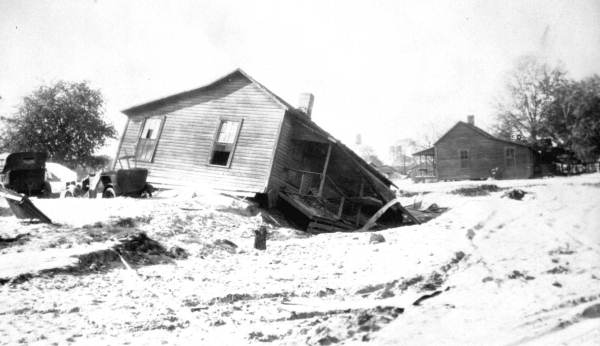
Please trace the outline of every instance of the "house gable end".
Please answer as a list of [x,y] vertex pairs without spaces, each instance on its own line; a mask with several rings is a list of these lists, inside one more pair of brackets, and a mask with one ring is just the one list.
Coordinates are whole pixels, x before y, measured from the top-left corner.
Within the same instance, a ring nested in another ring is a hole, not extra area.
[[449,130],[437,140],[434,144],[434,146],[438,146],[440,142],[443,142],[451,133],[455,132],[457,128],[461,127],[466,128],[476,134],[484,138],[499,142],[504,143],[508,145],[515,145],[525,147],[532,149],[529,145],[525,143],[516,142],[496,137],[477,127],[466,123],[461,121],[459,121]]
[[497,139],[490,135],[487,136],[483,133],[474,129],[473,127],[469,126],[464,123],[460,121],[456,124],[441,137],[434,143],[434,146],[438,146],[441,143],[452,137],[456,132],[458,132],[459,128],[465,128],[467,129],[474,134],[481,137],[489,139]]
[[[159,116],[164,118],[164,125],[152,159],[145,162],[138,161],[138,167],[149,169],[149,183],[163,187],[191,185],[210,186],[215,189],[248,193],[263,193],[270,174],[270,168],[280,126],[285,112],[282,105],[257,84],[240,72],[236,72],[208,86],[175,95],[126,110],[129,119],[116,157],[137,155],[139,146],[141,129],[145,119]],[[214,157],[218,133],[224,121],[238,124],[235,140],[226,148],[229,156],[225,165],[210,164]]]
[[253,85],[276,106],[283,110],[287,110],[292,108],[289,104],[255,80],[241,69],[236,70],[204,86],[168,96],[128,108],[121,112],[130,117],[138,115],[144,112],[149,112],[167,106],[171,106],[180,103],[186,103],[185,100],[195,99],[223,87],[226,84],[240,79],[241,78],[245,79],[248,83]]

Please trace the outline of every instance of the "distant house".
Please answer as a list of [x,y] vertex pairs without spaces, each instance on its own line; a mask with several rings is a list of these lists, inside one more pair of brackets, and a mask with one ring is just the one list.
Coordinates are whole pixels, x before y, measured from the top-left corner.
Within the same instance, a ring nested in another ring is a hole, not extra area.
[[[394,198],[391,181],[311,120],[311,112],[314,99],[310,93],[301,95],[299,108],[295,108],[241,70],[238,69],[203,87],[166,97],[124,110],[128,120],[117,154],[117,159],[127,157],[134,159],[138,167],[149,168],[149,182],[158,187],[170,188],[180,186],[203,186],[241,196],[256,197],[272,206],[277,205],[296,215],[299,223],[308,228],[330,230],[355,228],[362,225],[378,208]],[[388,219],[402,219],[402,206],[391,208]]]
[[433,176],[439,180],[485,179],[491,176],[502,179],[508,179],[531,178],[534,174],[537,154],[528,144],[498,138],[482,130],[474,125],[474,117],[469,115],[467,123],[460,121],[447,132],[435,143],[433,147],[414,154],[418,161],[428,163],[423,170],[429,177]]

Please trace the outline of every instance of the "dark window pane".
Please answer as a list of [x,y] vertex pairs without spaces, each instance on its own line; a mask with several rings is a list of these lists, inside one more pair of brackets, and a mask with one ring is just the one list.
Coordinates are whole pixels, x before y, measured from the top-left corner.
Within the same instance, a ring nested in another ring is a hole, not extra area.
[[214,150],[212,156],[209,164],[226,166],[228,163],[228,161],[230,153],[229,151],[220,151]]
[[468,168],[469,166],[469,157],[468,150],[460,150],[459,154],[460,158],[460,167],[463,168]]
[[234,149],[235,144],[241,125],[241,121],[225,120],[221,120],[214,142],[210,158],[209,163],[213,165],[228,166],[230,162]]
[[513,167],[516,165],[515,160],[515,149],[513,148],[506,148],[505,152],[506,162],[506,166],[509,167]]

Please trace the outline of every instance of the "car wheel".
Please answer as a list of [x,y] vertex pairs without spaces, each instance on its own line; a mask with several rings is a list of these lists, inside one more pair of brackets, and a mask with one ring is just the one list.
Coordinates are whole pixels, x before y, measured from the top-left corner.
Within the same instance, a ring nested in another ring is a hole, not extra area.
[[109,187],[105,189],[102,194],[102,198],[115,198],[116,196],[115,190],[111,187]]
[[146,184],[143,191],[141,192],[140,197],[143,198],[151,198],[152,196],[152,191],[153,189],[151,185],[147,184]]
[[72,192],[70,191],[66,191],[64,195],[65,198],[70,198],[74,197]]

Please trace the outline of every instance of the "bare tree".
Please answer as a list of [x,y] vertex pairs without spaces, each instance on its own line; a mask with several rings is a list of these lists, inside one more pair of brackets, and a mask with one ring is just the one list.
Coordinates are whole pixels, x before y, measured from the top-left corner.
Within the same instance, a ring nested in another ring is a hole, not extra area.
[[497,135],[510,139],[520,138],[525,139],[532,143],[536,142],[541,136],[546,135],[544,126],[549,110],[554,99],[554,91],[566,81],[566,72],[559,66],[552,67],[535,56],[524,56],[517,59],[514,69],[509,73],[506,84],[506,93],[497,106],[497,122],[495,129]]
[[430,121],[431,122],[424,123],[419,131],[416,139],[409,143],[410,146],[418,150],[422,150],[427,149],[433,146],[436,141],[440,138],[443,133],[441,131],[438,123]]
[[551,139],[561,147],[566,148],[575,153],[579,159],[586,161],[594,161],[600,157],[600,76],[595,75],[579,81],[568,81],[555,91],[555,99],[547,117],[545,126]]

